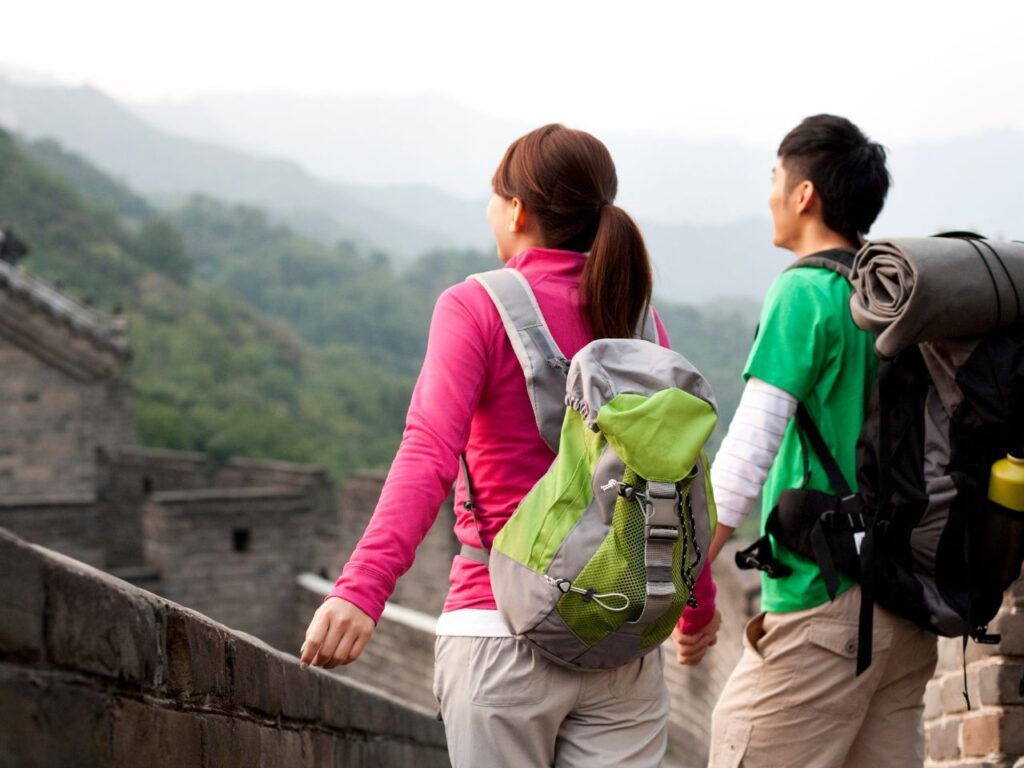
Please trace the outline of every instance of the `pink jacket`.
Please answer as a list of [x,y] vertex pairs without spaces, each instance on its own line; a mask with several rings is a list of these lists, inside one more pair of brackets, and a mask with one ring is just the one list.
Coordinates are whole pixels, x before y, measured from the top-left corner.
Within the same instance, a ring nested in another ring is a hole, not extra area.
[[[457,476],[454,530],[459,542],[480,546],[480,536],[487,547],[526,494],[551,465],[554,455],[539,435],[521,370],[497,311],[482,285],[468,280],[446,290],[436,302],[424,361],[412,396],[403,437],[370,523],[330,594],[351,602],[377,621],[400,576],[412,566],[415,550],[431,527]],[[570,358],[593,338],[578,292],[586,254],[548,249],[529,249],[508,262],[507,267],[518,269],[528,280],[560,351]],[[456,555],[451,568],[445,611],[463,608],[496,609],[486,566]],[[715,586],[706,567],[696,585],[697,609],[689,609],[683,620],[687,631],[698,631],[714,614]],[[460,505],[466,498],[464,482],[458,471],[458,456],[464,451],[472,480],[479,534],[471,514]],[[669,346],[668,336],[659,318],[655,318],[663,345]]]

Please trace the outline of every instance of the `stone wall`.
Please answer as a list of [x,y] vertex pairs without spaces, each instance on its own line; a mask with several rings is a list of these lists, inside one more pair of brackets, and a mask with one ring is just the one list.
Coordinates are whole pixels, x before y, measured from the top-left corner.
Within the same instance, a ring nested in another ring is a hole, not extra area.
[[159,593],[168,599],[185,604],[233,628],[252,633],[278,648],[294,652],[301,646],[305,627],[295,619],[296,575],[310,568],[314,543],[314,502],[300,487],[272,487],[153,492],[144,506],[143,521],[146,561],[160,573]]
[[263,765],[296,768],[329,768],[358,765],[431,767],[448,765],[442,726],[435,719],[355,683],[317,669],[301,671],[296,658],[276,651],[250,635],[234,632],[189,609],[160,598],[85,565],[0,531],[0,767],[5,768],[109,768],[124,766],[219,768]]
[[989,628],[991,632],[1001,634],[1001,641],[994,645],[982,645],[971,642],[967,648],[968,691],[972,707],[970,712],[963,694],[963,645],[958,638],[940,638],[936,674],[926,690],[925,705],[928,766],[932,768],[1010,768],[1024,766],[1024,579],[1019,579],[1007,594],[1000,614]]
[[35,495],[28,497],[0,497],[0,528],[6,528],[23,538],[56,550],[94,566],[103,567],[106,557],[106,543],[102,525],[106,512],[92,493],[72,495]]
[[128,384],[119,376],[97,379],[75,376],[68,370],[45,362],[37,355],[0,334],[0,445],[0,497],[15,496],[94,493],[97,485],[96,451],[98,447],[136,442]]
[[143,546],[142,508],[152,493],[209,489],[248,488],[274,486],[301,489],[308,499],[313,510],[314,528],[312,559],[302,563],[301,570],[310,569],[332,571],[338,560],[338,512],[333,483],[325,471],[319,468],[290,462],[236,458],[218,461],[207,454],[124,446],[101,452],[99,496],[111,511],[106,527],[109,539],[108,567],[116,569],[138,565],[144,562]]

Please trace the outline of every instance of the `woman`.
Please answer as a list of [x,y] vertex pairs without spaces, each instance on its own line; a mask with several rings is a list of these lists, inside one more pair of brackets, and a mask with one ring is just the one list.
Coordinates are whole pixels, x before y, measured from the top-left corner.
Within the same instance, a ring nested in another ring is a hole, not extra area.
[[[426,535],[459,472],[459,456],[464,454],[472,480],[474,513],[464,508],[466,482],[457,478],[455,533],[460,542],[486,548],[554,458],[538,431],[520,367],[496,309],[482,285],[470,280],[449,288],[437,300],[423,366],[412,397],[405,433],[370,524],[338,581],[309,625],[302,660],[329,668],[355,660],[362,651],[399,576],[411,566],[415,548]],[[449,593],[437,627],[435,685],[454,766],[652,766],[660,764],[667,741],[668,697],[658,651],[611,671],[577,672],[556,665],[510,635],[497,613],[486,566],[457,555],[451,568]],[[560,350],[569,358],[594,338],[631,336],[650,300],[653,274],[641,235],[630,217],[613,203],[618,188],[615,167],[605,145],[587,133],[549,124],[520,138],[510,146],[492,178],[493,192],[487,211],[501,261],[525,275]],[[714,588],[707,568],[695,588],[700,607],[687,616],[687,632],[698,633],[714,615]],[[662,344],[668,345],[666,330],[655,318]]]

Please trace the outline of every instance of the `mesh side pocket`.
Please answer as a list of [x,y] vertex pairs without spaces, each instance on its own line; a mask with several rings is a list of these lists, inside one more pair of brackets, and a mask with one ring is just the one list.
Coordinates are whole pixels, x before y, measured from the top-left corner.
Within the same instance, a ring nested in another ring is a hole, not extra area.
[[[620,496],[616,501],[609,533],[594,555],[573,582],[574,589],[593,590],[598,596],[613,593],[624,595],[629,599],[628,609],[621,611],[613,611],[577,592],[569,591],[557,602],[556,611],[583,642],[592,645],[627,622],[636,620],[642,613],[646,597],[645,534],[644,511],[640,502]],[[659,643],[670,633],[680,614],[688,596],[681,577],[684,550],[682,537],[673,550],[673,578],[676,588],[676,595],[668,612],[650,626],[643,638],[644,647]],[[642,492],[646,490],[646,482],[627,467],[622,481]],[[604,598],[607,603],[617,606],[622,602],[621,598]]]

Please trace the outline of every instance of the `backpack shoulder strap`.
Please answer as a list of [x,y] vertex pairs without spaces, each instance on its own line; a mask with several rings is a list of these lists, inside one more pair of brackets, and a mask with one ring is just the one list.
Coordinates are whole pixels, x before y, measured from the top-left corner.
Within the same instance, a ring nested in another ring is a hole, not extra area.
[[812,254],[799,259],[790,265],[787,270],[799,268],[810,268],[814,267],[827,269],[841,275],[848,280],[851,274],[856,251],[844,248],[835,248]]
[[520,272],[512,268],[502,268],[468,276],[483,286],[496,306],[510,341],[524,373],[528,392],[540,434],[551,450],[557,452],[565,409],[565,391],[569,362],[562,354],[550,332],[527,280]]

